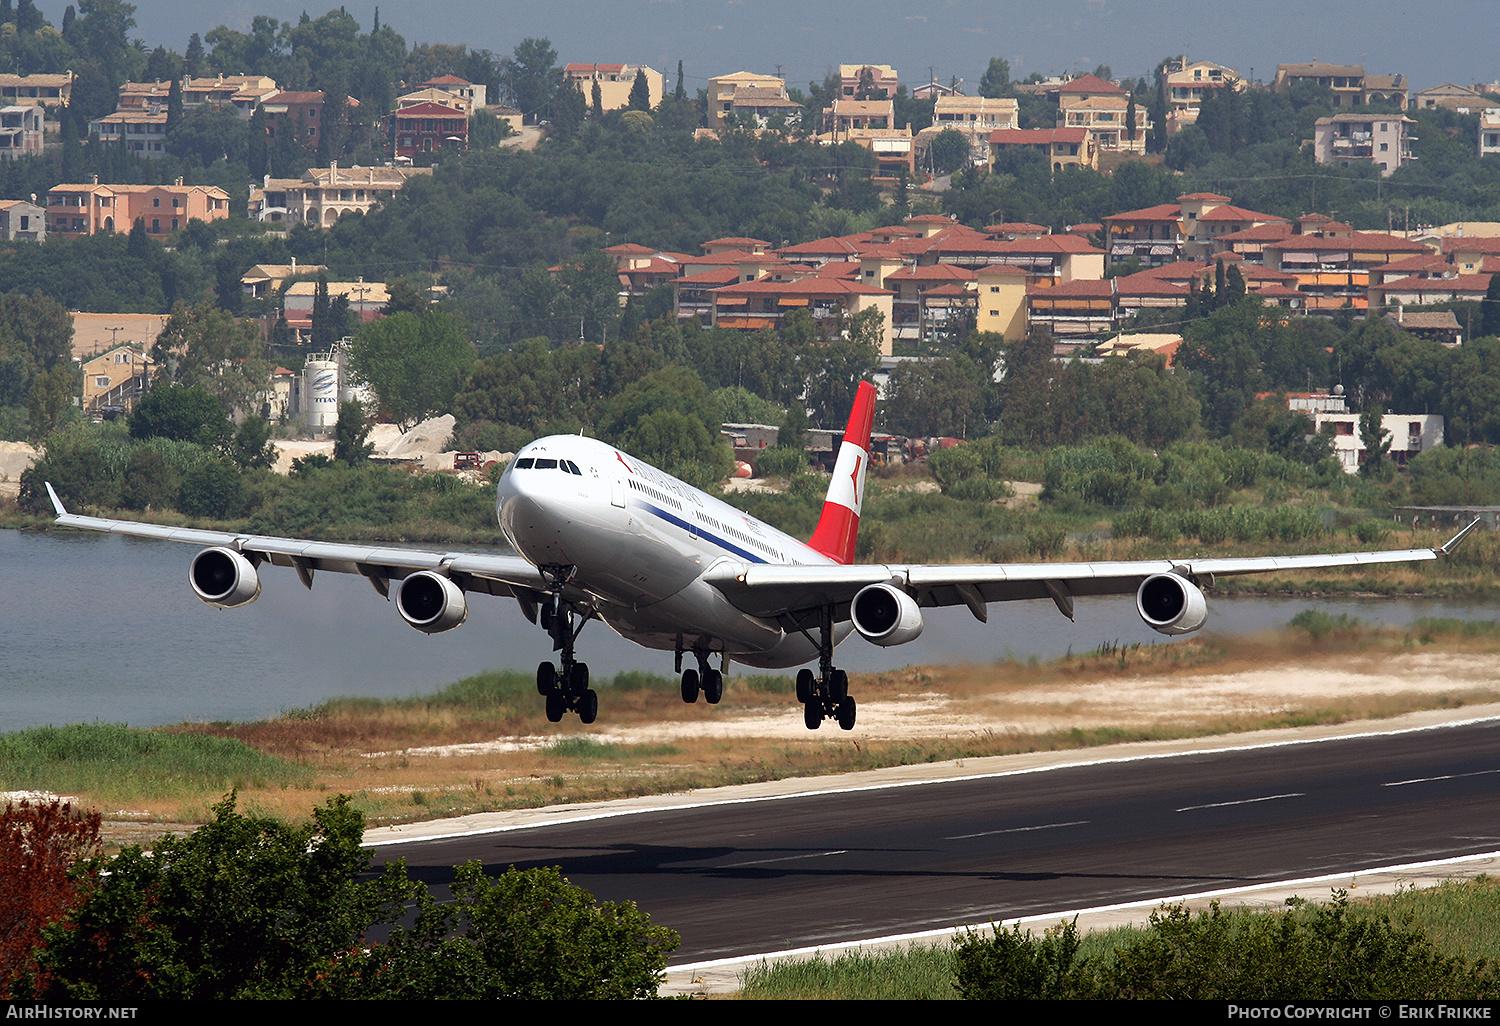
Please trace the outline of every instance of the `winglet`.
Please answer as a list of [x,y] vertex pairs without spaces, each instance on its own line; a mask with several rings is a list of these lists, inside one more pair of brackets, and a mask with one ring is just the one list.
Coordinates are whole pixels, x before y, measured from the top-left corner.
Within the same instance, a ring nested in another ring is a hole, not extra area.
[[1476,517],[1473,521],[1461,530],[1451,539],[1442,546],[1435,548],[1433,551],[1440,555],[1449,555],[1465,537],[1481,522],[1482,518]]
[[61,517],[68,514],[62,502],[50,482],[45,482],[46,488],[57,516]]
[[875,386],[866,380],[859,384],[844,437],[840,447],[820,520],[808,544],[812,548],[843,564],[853,564],[866,475],[876,394]]

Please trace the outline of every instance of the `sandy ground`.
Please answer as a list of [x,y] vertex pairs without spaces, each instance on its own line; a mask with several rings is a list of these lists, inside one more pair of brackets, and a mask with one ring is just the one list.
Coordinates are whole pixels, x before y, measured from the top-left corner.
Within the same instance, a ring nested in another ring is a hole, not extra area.
[[32,465],[38,457],[37,450],[23,442],[0,441],[0,497],[15,498],[19,493],[21,474]]
[[[845,737],[862,741],[891,741],[1116,727],[1135,728],[1193,723],[1215,724],[1267,718],[1290,712],[1357,707],[1377,696],[1395,712],[1404,707],[1461,706],[1500,701],[1500,655],[1417,651],[1408,654],[1278,666],[1236,672],[1178,673],[1077,682],[985,687],[982,666],[911,670],[911,689],[889,699],[859,701],[857,729],[846,735],[829,721],[821,730],[830,740]],[[732,693],[712,719],[670,720],[588,734],[600,743],[659,744],[690,738],[809,740],[810,736],[794,706],[734,708]],[[556,739],[552,735],[452,746],[406,749],[407,756],[477,755],[544,747]],[[927,674],[953,676],[965,682],[966,697],[950,697],[924,687]],[[850,690],[860,699],[857,683]]]

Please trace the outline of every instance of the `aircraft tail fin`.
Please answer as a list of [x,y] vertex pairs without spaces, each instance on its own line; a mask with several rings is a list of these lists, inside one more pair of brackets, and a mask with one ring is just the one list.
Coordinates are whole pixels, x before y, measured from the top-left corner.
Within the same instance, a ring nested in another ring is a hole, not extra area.
[[853,563],[866,475],[876,395],[874,384],[860,382],[848,423],[839,451],[821,517],[809,542],[810,547],[842,564]]

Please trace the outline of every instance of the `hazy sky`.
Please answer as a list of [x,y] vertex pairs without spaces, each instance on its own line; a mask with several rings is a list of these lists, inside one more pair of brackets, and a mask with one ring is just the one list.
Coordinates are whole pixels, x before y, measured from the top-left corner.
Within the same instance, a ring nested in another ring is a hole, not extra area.
[[[1144,75],[1165,55],[1180,53],[1224,63],[1263,81],[1273,77],[1276,63],[1322,61],[1365,65],[1369,73],[1405,73],[1416,90],[1447,81],[1466,85],[1500,79],[1500,58],[1493,44],[1497,22],[1494,2],[1451,0],[1423,3],[1380,0],[1301,2],[1186,0],[963,0],[824,2],[820,0],[559,0],[519,3],[512,0],[354,1],[343,5],[368,31],[374,10],[408,42],[459,42],[505,54],[526,36],[549,37],[562,61],[642,61],[668,74],[669,86],[679,58],[684,61],[689,91],[704,87],[709,76],[739,70],[775,73],[778,67],[792,85],[802,86],[839,63],[891,63],[906,83],[962,77],[973,90],[992,56],[1008,59],[1015,77],[1087,70],[1108,63],[1117,77]],[[212,4],[172,0],[137,0],[138,37],[183,52],[190,34],[225,24],[244,31],[255,13],[296,21],[304,9],[316,17],[335,5],[274,0],[225,0]],[[62,2],[39,0],[52,23],[60,25]]]

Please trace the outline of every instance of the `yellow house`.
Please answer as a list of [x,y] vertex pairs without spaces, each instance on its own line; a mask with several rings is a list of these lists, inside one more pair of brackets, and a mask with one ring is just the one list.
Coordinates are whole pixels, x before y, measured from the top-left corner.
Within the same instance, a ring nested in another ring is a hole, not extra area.
[[129,412],[133,407],[134,401],[146,390],[153,361],[134,345],[123,344],[83,362],[82,407],[87,412],[94,412],[109,407],[120,407]]
[[977,293],[976,330],[999,333],[1011,342],[1024,338],[1027,330],[1027,271],[1023,268],[995,264],[976,270]]

